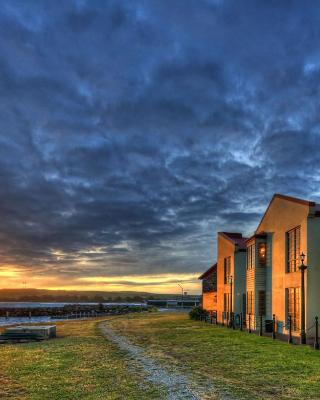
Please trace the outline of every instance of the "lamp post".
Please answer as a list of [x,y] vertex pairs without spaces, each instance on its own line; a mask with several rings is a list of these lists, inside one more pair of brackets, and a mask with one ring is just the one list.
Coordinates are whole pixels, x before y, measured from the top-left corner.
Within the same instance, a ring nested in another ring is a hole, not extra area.
[[232,324],[232,315],[233,309],[232,305],[233,289],[233,279],[232,275],[229,276],[230,290],[230,300],[229,313],[230,311],[229,320],[229,325],[231,328]]
[[302,344],[306,344],[306,340],[305,321],[305,271],[307,267],[304,263],[305,258],[305,254],[302,252],[300,256],[301,264],[299,268],[301,272],[301,330],[300,343]]
[[183,308],[183,304],[184,294],[184,290],[182,285],[178,283],[178,285],[181,289],[181,308]]

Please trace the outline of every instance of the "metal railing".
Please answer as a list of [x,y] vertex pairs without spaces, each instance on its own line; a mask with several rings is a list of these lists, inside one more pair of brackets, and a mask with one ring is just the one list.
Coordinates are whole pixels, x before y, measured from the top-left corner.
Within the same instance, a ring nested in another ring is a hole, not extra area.
[[[261,336],[266,336],[271,335],[272,339],[287,337],[288,343],[294,343],[293,338],[300,334],[301,330],[293,330],[292,317],[289,315],[285,324],[276,320],[276,316],[274,313],[271,319],[267,319],[263,316],[256,316],[252,314],[243,315],[243,313],[235,314],[236,313],[221,312],[220,319],[217,311],[212,311],[198,319],[212,325],[224,326],[230,329],[244,331],[251,333],[255,333]],[[313,343],[314,350],[319,350],[319,321],[317,315],[314,319],[314,323],[305,330],[310,333],[313,329],[314,334]],[[287,334],[279,333],[280,327],[285,328]]]

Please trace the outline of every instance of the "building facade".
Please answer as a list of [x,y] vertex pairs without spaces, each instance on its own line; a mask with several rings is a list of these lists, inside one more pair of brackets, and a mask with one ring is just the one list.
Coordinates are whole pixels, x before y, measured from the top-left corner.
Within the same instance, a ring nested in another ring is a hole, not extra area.
[[219,322],[226,323],[230,323],[232,313],[237,314],[243,312],[244,306],[246,259],[246,251],[245,238],[243,238],[241,233],[219,232],[217,240],[217,318]]
[[212,266],[199,277],[200,280],[202,280],[202,307],[210,312],[217,312],[217,264],[215,264]]
[[[305,262],[308,267],[305,273],[305,301],[306,327],[313,326],[315,316],[320,315],[320,214],[320,206],[313,202],[282,195],[275,194],[256,231],[256,235],[266,235],[265,243],[266,250],[265,274],[267,278],[265,282],[266,302],[266,317],[270,318],[275,314],[277,330],[280,333],[288,333],[288,319],[291,315],[293,334],[299,334],[301,326],[301,272],[299,268],[301,263],[300,256],[302,252],[306,255]],[[313,335],[313,329],[306,333]],[[258,309],[254,313],[258,315]],[[258,295],[257,289],[254,294]],[[259,286],[258,290],[263,289]]]
[[[301,328],[301,286],[300,255],[304,252],[307,268],[305,275],[305,311],[307,328],[313,326],[315,316],[320,316],[320,205],[313,202],[282,195],[275,193],[254,234],[248,239],[243,238],[240,233],[218,232],[217,265],[217,303],[218,321],[225,322],[230,317],[230,313],[241,314],[246,324],[251,324],[251,328],[255,329],[262,317],[265,327],[275,315],[277,333],[287,334],[289,328],[288,324],[289,316],[291,317],[291,327],[294,335],[299,335]],[[312,336],[314,331],[311,327],[307,332],[307,336]]]
[[[217,250],[218,258],[217,263],[198,278],[202,280],[202,299],[203,308],[210,312],[214,312],[217,318],[218,322],[227,324],[231,322],[231,318],[233,314],[241,314],[245,309],[245,289],[246,281],[245,277],[246,271],[246,240],[241,233],[218,232],[218,246]],[[211,284],[214,280],[214,285]]]
[[272,247],[272,235],[269,235],[263,232],[264,233],[257,233],[247,240],[246,245],[247,245],[246,280],[246,303],[245,320],[247,325],[254,329],[259,322],[260,316],[271,325],[272,315],[272,265],[271,261]]

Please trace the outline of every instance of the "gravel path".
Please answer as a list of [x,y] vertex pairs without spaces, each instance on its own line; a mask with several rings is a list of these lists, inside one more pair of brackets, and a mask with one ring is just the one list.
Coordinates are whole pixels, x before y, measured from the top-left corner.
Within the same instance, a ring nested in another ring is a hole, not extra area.
[[[111,329],[105,322],[99,324],[99,328],[105,337],[116,344],[120,349],[127,352],[133,360],[134,364],[146,374],[146,379],[151,382],[162,387],[167,392],[166,400],[200,400],[206,398],[205,393],[208,394],[208,390],[211,394],[216,393],[215,387],[199,388],[195,389],[190,387],[187,376],[178,373],[169,371],[160,365],[149,356],[145,354],[144,350],[139,346],[131,344],[128,340]],[[219,396],[217,395],[216,399],[231,400],[231,398],[227,395]]]

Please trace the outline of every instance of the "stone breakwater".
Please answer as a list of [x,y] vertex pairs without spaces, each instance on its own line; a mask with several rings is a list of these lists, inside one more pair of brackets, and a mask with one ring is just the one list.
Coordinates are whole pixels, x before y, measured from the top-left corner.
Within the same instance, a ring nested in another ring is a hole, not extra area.
[[116,315],[125,314],[131,312],[138,312],[146,310],[151,310],[152,307],[131,305],[109,305],[97,304],[93,305],[77,304],[70,304],[60,307],[40,307],[31,309],[27,307],[12,308],[8,307],[0,307],[0,317],[10,318],[25,317],[41,317],[48,316],[57,319],[57,318],[76,317],[84,317],[104,315]]

